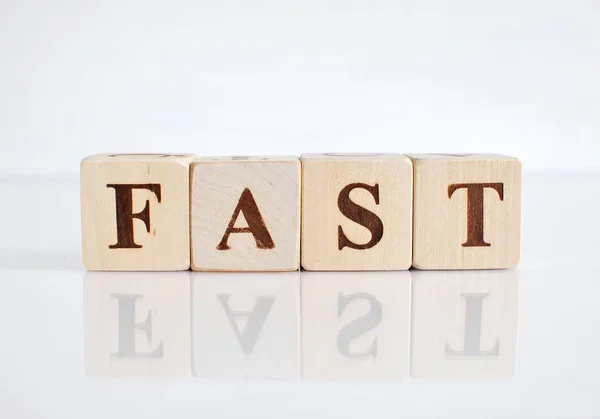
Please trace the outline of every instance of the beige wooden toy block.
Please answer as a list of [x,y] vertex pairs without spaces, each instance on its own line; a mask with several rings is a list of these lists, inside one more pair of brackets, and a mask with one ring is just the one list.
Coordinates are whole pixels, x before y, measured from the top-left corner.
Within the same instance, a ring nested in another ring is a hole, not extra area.
[[84,264],[90,270],[127,270],[142,271],[165,270],[189,270],[189,164],[193,159],[194,155],[150,154],[103,154],[89,157],[81,162],[82,234]]
[[300,235],[300,163],[298,157],[253,157],[242,156],[205,158],[194,161],[191,166],[191,237],[192,269],[199,271],[291,271],[299,269]]
[[299,330],[299,271],[294,272],[242,273],[192,273],[192,362],[194,376],[201,378],[220,379],[261,379],[296,380],[299,376],[300,361],[299,348],[300,335]]
[[410,268],[412,260],[412,165],[410,159],[399,154],[306,154],[301,156],[303,185],[302,216],[302,267],[309,270],[405,270]]
[[411,273],[407,272],[308,272],[301,275],[302,378],[310,380],[393,380],[409,376]]
[[521,164],[516,158],[499,155],[468,154],[462,155],[410,155],[414,166],[414,215],[413,238],[413,266],[418,269],[487,269],[508,268],[518,264],[520,256],[521,218]]
[[478,271],[413,271],[411,376],[417,378],[442,379],[494,379],[513,376],[516,368],[519,295],[519,276],[516,270],[484,270]]
[[119,378],[175,377],[188,376],[190,372],[191,347],[190,324],[190,272],[112,272],[108,273],[86,272],[83,286],[84,326],[84,348],[86,375],[92,378]]

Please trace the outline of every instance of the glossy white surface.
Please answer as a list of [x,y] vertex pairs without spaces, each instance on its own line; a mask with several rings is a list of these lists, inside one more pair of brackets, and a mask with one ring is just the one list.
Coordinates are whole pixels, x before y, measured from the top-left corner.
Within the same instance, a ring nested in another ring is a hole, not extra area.
[[[590,418],[600,416],[598,377],[600,373],[600,275],[597,268],[600,249],[599,173],[524,173],[523,256],[519,269],[507,271],[445,272],[253,274],[243,275],[193,273],[86,273],[80,263],[79,183],[77,178],[2,177],[0,184],[0,390],[0,417],[13,419],[62,418],[276,418],[496,418]],[[133,306],[122,295],[138,295]]]

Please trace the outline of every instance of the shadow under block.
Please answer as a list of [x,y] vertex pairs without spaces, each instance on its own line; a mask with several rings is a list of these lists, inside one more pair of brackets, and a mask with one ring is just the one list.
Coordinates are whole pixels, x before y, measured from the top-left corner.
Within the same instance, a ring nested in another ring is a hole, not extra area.
[[519,276],[516,270],[486,270],[482,271],[413,271],[412,310],[412,327],[411,376],[415,378],[442,379],[464,379],[503,378],[513,376],[516,368],[518,333]]
[[412,165],[410,159],[400,154],[302,154],[302,267],[307,270],[408,270],[412,261]]
[[82,234],[84,265],[90,270],[172,271],[189,269],[190,262],[189,241],[189,165],[194,155],[126,154],[109,155],[103,154],[89,157],[81,162]]
[[468,154],[464,155],[424,155],[410,155],[414,166],[414,215],[413,238],[413,266],[418,269],[491,269],[508,268],[518,264],[520,257],[521,227],[521,185],[522,169],[521,164],[516,158],[499,155]]
[[191,343],[190,328],[190,272],[124,272],[110,273],[88,272],[84,276],[83,291],[84,321],[84,347],[86,375],[91,378],[124,378],[177,377],[189,376],[190,370]]
[[372,272],[368,274],[357,272],[308,272],[301,275],[302,378],[309,380],[391,380],[409,376],[411,272]]
[[191,166],[191,237],[192,269],[199,271],[291,271],[299,269],[300,253],[300,163],[298,157],[231,157],[227,158],[204,158],[194,161]]
[[192,273],[192,372],[195,377],[217,379],[271,379],[294,380],[298,378],[300,361],[299,348],[299,272],[279,273]]

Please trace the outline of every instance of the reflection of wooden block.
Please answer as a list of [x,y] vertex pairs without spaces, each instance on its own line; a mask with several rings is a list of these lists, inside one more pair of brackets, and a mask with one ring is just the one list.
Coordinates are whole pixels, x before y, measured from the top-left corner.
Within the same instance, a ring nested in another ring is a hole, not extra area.
[[301,280],[302,300],[302,379],[351,380],[379,380],[396,379],[408,375],[410,342],[410,309],[411,277],[409,272],[373,272],[368,274],[355,272],[338,273],[320,272],[302,273]]
[[87,272],[84,279],[84,330],[86,374],[91,378],[122,377],[142,378],[147,377],[188,376],[190,367],[190,284],[188,272],[168,273],[97,273]]
[[411,266],[412,238],[412,164],[407,157],[397,154],[346,155],[328,154],[318,155],[302,155],[303,186],[302,233],[302,267],[308,270],[406,270]]
[[459,271],[413,272],[413,290],[411,375],[416,378],[446,378],[450,379],[475,378],[500,378],[514,375],[516,365],[519,285],[518,272],[511,270],[497,271]]
[[251,379],[297,379],[299,370],[299,332],[298,328],[299,302],[299,272],[288,273],[232,273],[192,274],[192,301],[193,375],[203,378]]
[[297,157],[234,157],[230,158],[203,158],[192,163],[191,178],[192,269],[202,271],[290,271],[299,269],[300,235],[300,163]]
[[413,160],[415,181],[414,204],[413,267],[420,269],[486,269],[507,268],[518,264],[520,256],[521,212],[521,164],[517,159],[505,156],[472,154],[468,155],[418,155],[410,156]]
[[194,155],[111,155],[105,154],[88,157],[81,162],[82,225],[84,265],[91,270],[189,270],[189,165]]

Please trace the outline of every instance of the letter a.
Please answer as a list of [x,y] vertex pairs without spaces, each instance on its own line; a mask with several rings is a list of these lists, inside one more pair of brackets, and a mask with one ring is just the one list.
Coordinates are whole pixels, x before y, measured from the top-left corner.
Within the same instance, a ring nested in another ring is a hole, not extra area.
[[[223,237],[217,247],[218,250],[227,250],[231,248],[227,243],[231,233],[251,233],[255,239],[256,245],[259,249],[273,249],[275,245],[266,227],[253,195],[249,189],[245,188],[234,211]],[[234,226],[241,211],[242,212],[248,224],[248,227],[239,228]]]

